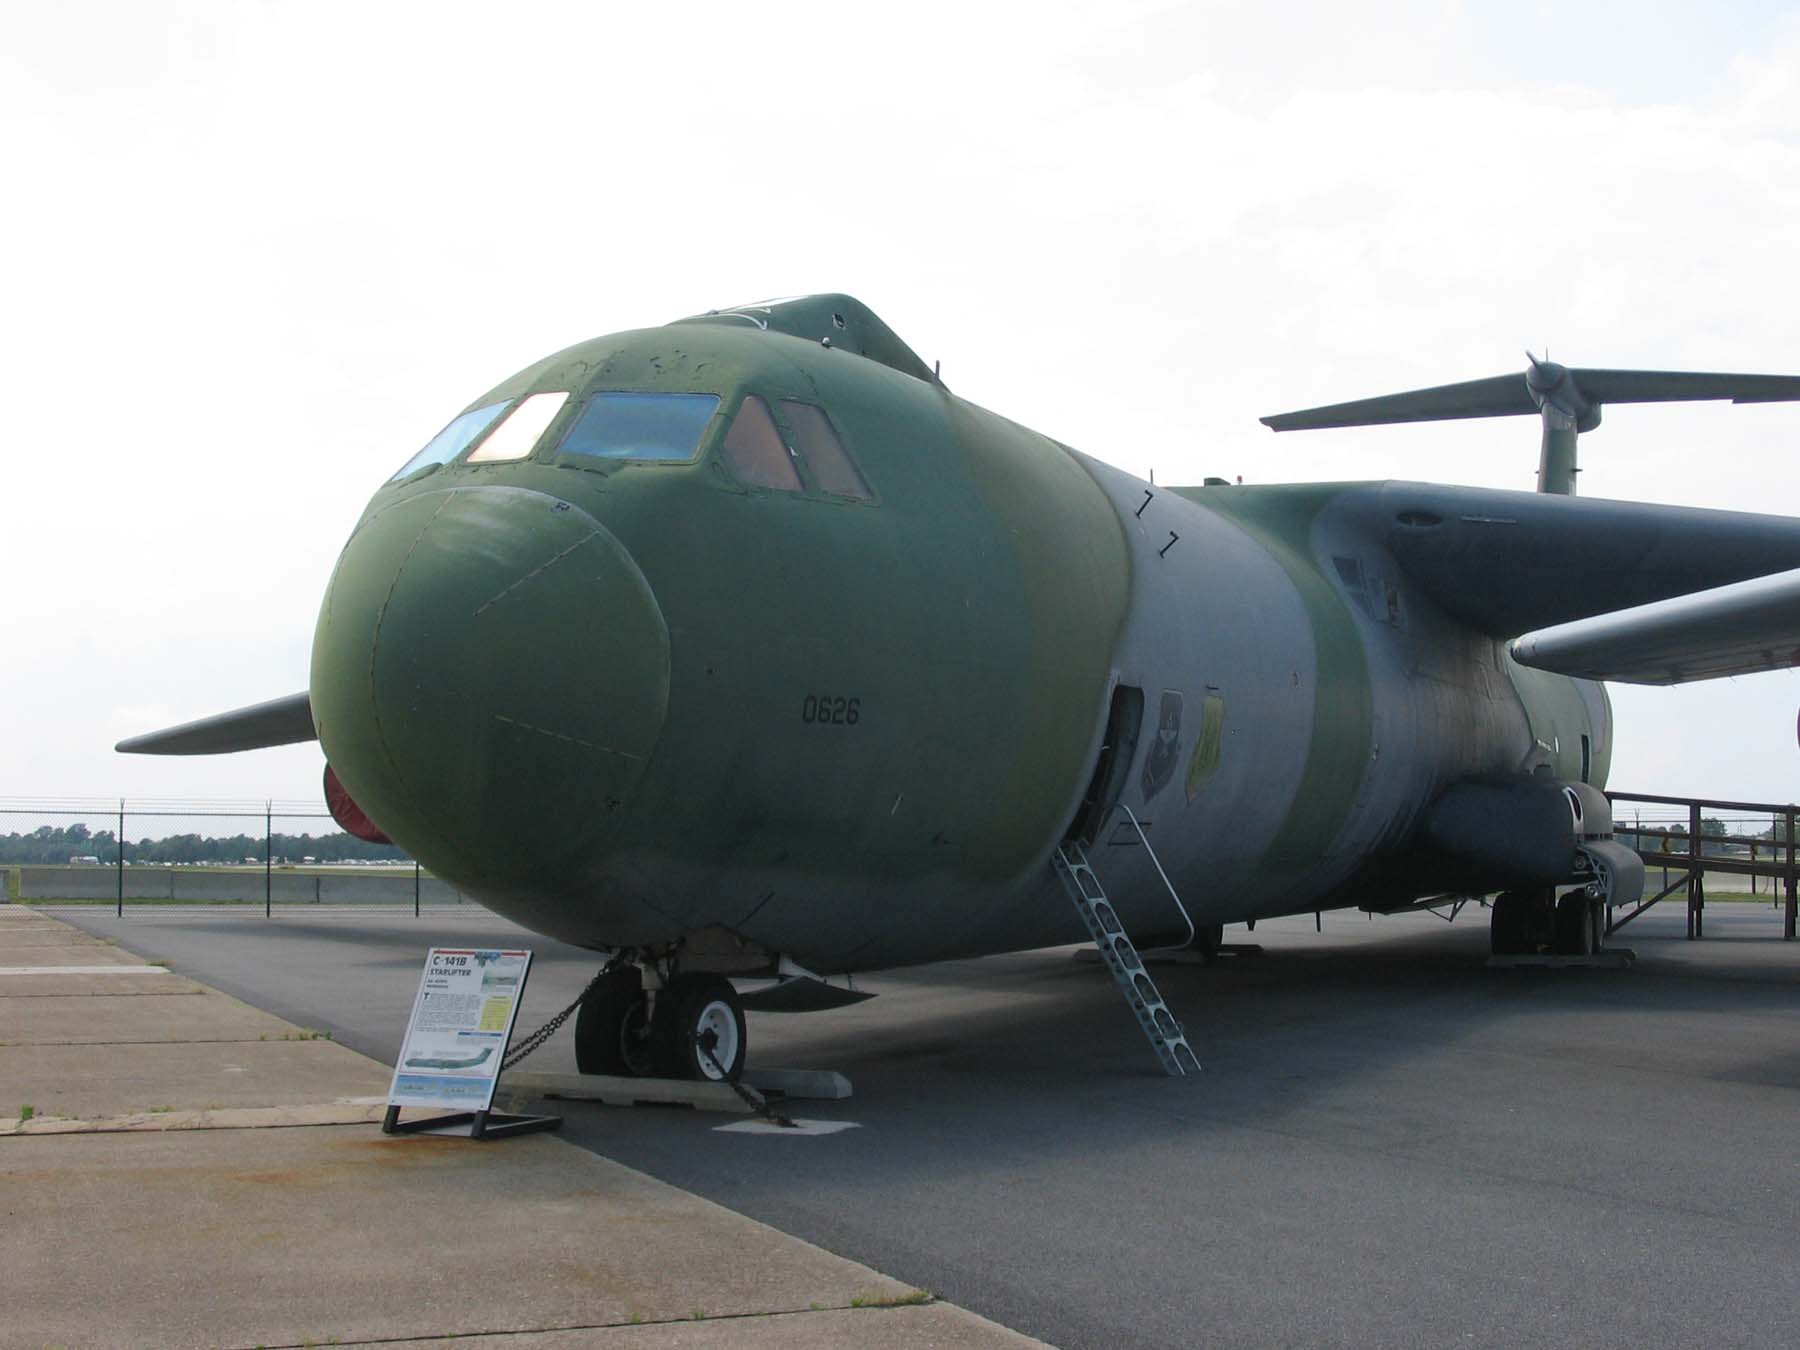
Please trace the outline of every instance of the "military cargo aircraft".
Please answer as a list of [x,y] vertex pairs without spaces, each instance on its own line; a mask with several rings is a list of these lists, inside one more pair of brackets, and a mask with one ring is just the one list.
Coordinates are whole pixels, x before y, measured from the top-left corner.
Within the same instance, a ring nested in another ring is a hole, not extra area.
[[[351,831],[397,842],[433,872],[524,926],[606,955],[576,1024],[583,1071],[736,1078],[745,1062],[745,1006],[797,1010],[855,1000],[855,972],[1095,939],[1168,1070],[1193,1068],[1193,1054],[1141,965],[1143,945],[1217,950],[1224,925],[1353,905],[1384,912],[1491,893],[1494,950],[1587,953],[1598,941],[1600,905],[1641,891],[1642,863],[1614,840],[1605,786],[1614,729],[1602,678],[1673,683],[1800,662],[1796,572],[1800,565],[1800,520],[1575,497],[1575,439],[1611,400],[1800,398],[1799,378],[1573,370],[1534,360],[1526,373],[1265,419],[1274,429],[1537,412],[1545,427],[1538,493],[1405,483],[1158,487],[961,399],[865,305],[837,294],[720,310],[579,345],[541,360],[476,398],[375,493],[343,549],[321,605],[307,691],[121,743],[124,752],[207,754],[318,739],[333,813]],[[731,977],[777,980],[741,994]]]

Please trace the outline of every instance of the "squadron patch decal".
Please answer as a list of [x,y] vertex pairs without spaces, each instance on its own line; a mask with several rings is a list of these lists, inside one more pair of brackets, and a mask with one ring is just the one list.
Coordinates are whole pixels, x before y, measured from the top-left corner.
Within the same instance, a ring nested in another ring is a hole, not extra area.
[[1180,691],[1166,689],[1162,691],[1158,727],[1141,775],[1141,791],[1146,802],[1158,794],[1168,783],[1178,761],[1184,695]]

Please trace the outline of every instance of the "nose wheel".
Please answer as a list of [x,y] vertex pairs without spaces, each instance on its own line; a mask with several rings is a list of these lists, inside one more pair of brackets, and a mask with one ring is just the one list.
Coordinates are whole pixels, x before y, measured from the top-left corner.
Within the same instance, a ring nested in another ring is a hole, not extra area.
[[603,972],[581,1003],[576,1019],[575,1042],[577,1069],[584,1074],[619,1076],[649,1076],[654,1070],[650,1000],[643,987],[641,971],[634,965],[621,964]]
[[717,974],[693,973],[676,975],[659,994],[651,1028],[652,1051],[658,1072],[675,1078],[737,1082],[744,1068],[747,1033],[741,1000],[730,982]]

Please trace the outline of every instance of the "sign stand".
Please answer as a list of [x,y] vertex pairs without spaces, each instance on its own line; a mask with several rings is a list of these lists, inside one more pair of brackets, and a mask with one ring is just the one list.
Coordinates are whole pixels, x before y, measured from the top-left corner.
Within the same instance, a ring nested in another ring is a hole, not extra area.
[[[490,1139],[559,1128],[561,1115],[516,1115],[491,1109],[533,957],[531,951],[433,948],[428,954],[405,1039],[397,1062],[382,1128],[384,1134],[452,1131],[467,1124],[469,1139]],[[398,1115],[403,1106],[464,1107],[449,1114],[402,1122]]]
[[381,1131],[386,1134],[396,1134],[445,1131],[464,1124],[470,1124],[469,1137],[477,1140],[502,1138],[525,1133],[558,1129],[563,1122],[561,1115],[516,1115],[483,1109],[475,1112],[464,1112],[403,1122],[399,1120],[400,1107],[389,1104]]

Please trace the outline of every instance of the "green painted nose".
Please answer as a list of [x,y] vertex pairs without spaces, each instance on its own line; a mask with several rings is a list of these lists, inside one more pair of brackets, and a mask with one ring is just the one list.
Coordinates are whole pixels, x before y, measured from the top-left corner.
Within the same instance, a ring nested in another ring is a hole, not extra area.
[[326,755],[353,797],[382,829],[442,876],[492,890],[527,892],[559,876],[607,834],[647,768],[666,715],[669,685],[669,634],[655,598],[629,552],[593,518],[559,498],[512,486],[455,487],[406,498],[365,521],[349,541],[333,576],[315,636],[310,684],[315,718]]

